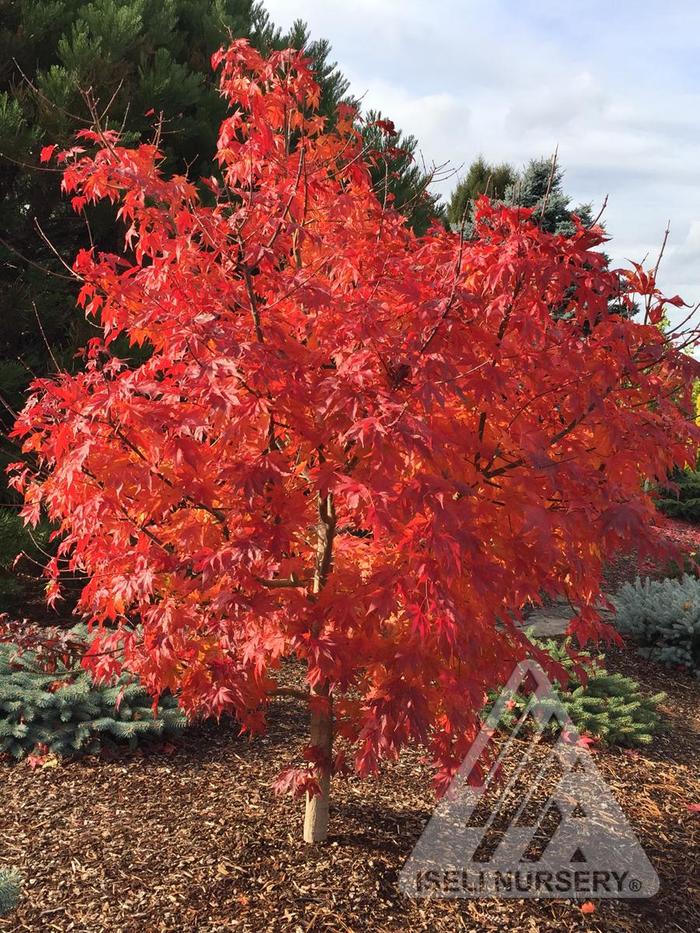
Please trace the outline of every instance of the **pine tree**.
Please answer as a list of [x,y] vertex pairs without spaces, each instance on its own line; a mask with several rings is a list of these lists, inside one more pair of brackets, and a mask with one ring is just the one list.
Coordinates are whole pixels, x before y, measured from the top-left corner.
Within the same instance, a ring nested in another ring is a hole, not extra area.
[[657,504],[660,511],[672,518],[678,518],[700,524],[700,471],[688,469],[684,470],[677,469],[670,475],[669,480],[672,485],[667,486],[660,489]]
[[[0,207],[3,219],[0,235],[0,319],[0,485],[5,503],[14,499],[6,486],[4,468],[18,453],[6,436],[31,378],[61,368],[73,372],[83,364],[75,353],[95,331],[75,309],[77,286],[59,257],[71,263],[81,245],[111,252],[124,234],[109,206],[87,207],[84,220],[77,217],[61,194],[58,174],[39,164],[39,150],[46,144],[67,145],[75,133],[93,120],[84,92],[88,92],[107,127],[123,128],[127,141],[151,137],[160,113],[163,117],[161,146],[167,171],[209,175],[216,168],[208,161],[225,108],[212,77],[210,56],[229,36],[247,36],[261,49],[297,43],[308,48],[322,85],[321,109],[330,114],[348,84],[329,58],[328,43],[310,41],[306,28],[300,21],[284,36],[255,0],[105,0],[32,0],[16,3],[0,1]],[[31,550],[11,511],[0,510],[5,558],[0,567],[0,608],[13,612],[18,602],[39,601],[44,584],[31,582],[31,573],[9,572],[21,550]]]
[[506,192],[517,180],[517,172],[510,164],[504,163],[491,165],[480,156],[470,166],[466,176],[458,184],[451,196],[447,211],[447,217],[452,229],[460,229],[463,222],[468,223],[471,218],[470,209],[473,202],[480,196],[485,194],[496,200],[502,200]]
[[[250,0],[28,0],[19,4],[0,0],[0,205],[4,222],[0,240],[0,399],[18,411],[30,379],[61,367],[74,372],[82,363],[74,354],[95,331],[75,310],[76,286],[59,257],[71,262],[81,246],[113,251],[124,233],[109,206],[89,206],[85,213],[90,230],[61,196],[58,173],[37,163],[41,146],[48,144],[67,145],[77,131],[93,121],[84,93],[88,91],[107,128],[123,128],[126,142],[151,137],[160,113],[163,117],[161,145],[167,171],[201,176],[217,171],[208,160],[225,110],[211,73],[210,54],[231,36],[246,36],[262,51],[290,46],[306,49],[321,87],[320,113],[332,120],[337,104],[348,97],[348,81],[332,60],[329,42],[311,38],[307,26],[298,19],[287,33],[276,27],[260,3]],[[404,151],[391,159],[389,188],[416,230],[426,228],[437,198],[425,193],[425,178],[412,159],[417,141],[397,135],[395,142]],[[0,470],[17,455],[5,437],[13,417],[4,405],[0,409]],[[376,167],[377,181],[384,178],[384,165]]]
[[[151,136],[159,113],[164,114],[162,145],[170,171],[207,170],[202,154],[211,152],[224,106],[211,80],[210,55],[230,33],[249,36],[260,45],[273,41],[276,32],[254,0],[93,0],[28,0],[22,3],[0,2],[0,207],[3,219],[0,235],[0,402],[0,487],[5,501],[14,499],[4,483],[4,466],[17,455],[7,436],[13,409],[19,409],[30,378],[53,371],[59,366],[72,372],[81,365],[74,353],[95,330],[74,310],[78,285],[58,257],[71,262],[80,246],[112,250],[123,233],[110,208],[87,208],[85,221],[77,217],[61,196],[58,174],[39,165],[39,149],[46,144],[65,144],[93,119],[84,92],[89,94],[107,126],[124,127],[127,139]],[[34,589],[27,579],[1,573],[0,590],[3,609],[12,609],[17,598],[32,598]],[[6,543],[16,542],[15,555],[22,550],[22,535],[14,534]]]
[[591,223],[593,219],[590,205],[584,204],[573,206],[563,187],[564,171],[550,158],[532,159],[520,173],[507,163],[490,164],[480,156],[471,165],[465,178],[458,184],[451,197],[447,214],[453,229],[459,227],[466,216],[467,236],[471,229],[471,213],[469,207],[480,195],[485,194],[494,200],[533,209],[540,226],[548,232],[569,236],[575,233],[574,214],[586,225]]
[[284,34],[278,31],[274,33],[274,38],[270,44],[279,49],[290,47],[305,51],[312,64],[315,77],[321,87],[321,100],[318,108],[319,112],[329,120],[333,120],[339,102],[356,103],[349,95],[349,82],[339,69],[337,63],[330,61],[331,49],[330,43],[325,39],[311,40],[308,25],[298,18],[293,24],[288,33]]
[[[480,156],[471,166],[466,177],[453,192],[446,213],[452,229],[462,229],[465,237],[470,238],[473,234],[474,203],[480,195],[486,194],[493,200],[511,206],[520,206],[531,209],[538,225],[548,232],[567,237],[572,236],[576,229],[575,217],[585,226],[590,226],[594,220],[590,204],[572,205],[571,199],[564,191],[564,171],[554,158],[540,158],[531,160],[521,172],[516,172],[510,164],[491,165]],[[609,297],[608,312],[630,317],[637,308],[622,298],[628,287],[622,280],[618,280],[615,290]],[[567,300],[552,310],[553,317],[568,318],[571,303]]]
[[55,366],[42,336],[37,314],[53,355],[63,367],[75,366],[74,349],[83,343],[90,329],[74,312],[75,287],[55,254],[43,239],[41,230],[59,253],[70,261],[79,246],[88,245],[90,235],[98,248],[111,249],[120,233],[111,210],[87,211],[91,234],[61,198],[56,174],[38,166],[38,151],[41,144],[67,144],[77,130],[91,122],[90,107],[83,94],[88,91],[107,126],[122,127],[132,140],[152,134],[154,120],[161,111],[164,118],[162,145],[171,171],[207,170],[201,154],[211,152],[224,107],[211,80],[209,58],[229,30],[263,44],[273,39],[273,30],[253,0],[127,0],[99,0],[86,4],[77,0],[30,0],[24,3],[3,3],[0,32],[0,187],[4,231],[0,245],[0,311],[4,327],[0,342],[0,392],[15,408],[32,373],[43,373]]

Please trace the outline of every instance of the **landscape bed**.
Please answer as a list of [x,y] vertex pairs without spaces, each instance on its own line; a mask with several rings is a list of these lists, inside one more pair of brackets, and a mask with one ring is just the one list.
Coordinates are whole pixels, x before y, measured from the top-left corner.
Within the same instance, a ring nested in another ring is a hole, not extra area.
[[643,660],[631,650],[608,650],[605,666],[637,679],[649,694],[664,690],[669,697],[663,705],[667,727],[649,747],[635,751],[599,748],[594,758],[660,877],[661,891],[650,900],[597,902],[595,913],[584,914],[575,902],[540,900],[411,901],[397,892],[397,875],[431,813],[434,801],[427,768],[413,755],[392,767],[389,781],[337,781],[329,844],[307,847],[300,842],[301,803],[273,795],[269,782],[293,754],[305,729],[304,713],[293,699],[281,700],[272,715],[269,734],[252,742],[237,736],[233,724],[210,725],[191,730],[181,742],[106,758],[90,757],[53,767],[0,764],[3,798],[0,823],[3,846],[0,867],[17,865],[26,879],[20,909],[0,921],[2,931],[79,931],[98,933],[253,931],[424,931],[489,930],[696,931],[700,923],[700,886],[692,864],[700,842],[700,816],[689,808],[700,801],[700,684],[691,677]]

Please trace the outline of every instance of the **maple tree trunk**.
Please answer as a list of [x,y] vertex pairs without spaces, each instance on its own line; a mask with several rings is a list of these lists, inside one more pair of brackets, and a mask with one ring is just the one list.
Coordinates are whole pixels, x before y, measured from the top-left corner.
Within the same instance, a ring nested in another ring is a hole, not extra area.
[[320,770],[318,782],[322,793],[313,797],[307,793],[303,833],[305,843],[318,843],[326,840],[328,832],[331,775],[329,766],[332,760],[333,728],[332,706],[327,687],[314,692],[318,696],[329,698],[325,709],[311,710],[310,744],[319,748],[323,753],[325,764]]
[[[328,831],[333,735],[332,702],[328,683],[323,683],[320,687],[312,688],[310,696],[322,698],[325,702],[311,705],[310,745],[319,749],[322,758],[318,779],[321,793],[312,797],[307,792],[304,825],[304,841],[308,843],[318,843],[326,840]],[[313,585],[314,596],[321,592],[331,569],[336,520],[335,510],[332,493],[323,496],[319,495],[318,512],[316,566]],[[313,629],[313,637],[318,637],[321,628],[316,624]]]

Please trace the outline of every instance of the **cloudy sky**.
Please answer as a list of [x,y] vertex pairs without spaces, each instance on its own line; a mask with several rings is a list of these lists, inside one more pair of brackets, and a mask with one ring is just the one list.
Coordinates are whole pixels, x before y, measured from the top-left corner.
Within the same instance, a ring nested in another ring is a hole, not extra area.
[[[575,202],[593,202],[596,212],[606,194],[610,200],[604,216],[612,241],[607,249],[616,263],[656,257],[667,221],[672,227],[660,277],[662,288],[693,303],[700,301],[700,3],[695,0],[566,0],[303,0],[265,0],[274,22],[285,28],[299,15],[308,22],[313,36],[331,40],[334,57],[352,82],[352,92],[418,138],[425,162],[465,167],[481,153],[489,162],[506,160],[520,166],[532,157],[551,154],[557,144],[567,191]],[[438,188],[446,195],[456,182],[454,178]]]

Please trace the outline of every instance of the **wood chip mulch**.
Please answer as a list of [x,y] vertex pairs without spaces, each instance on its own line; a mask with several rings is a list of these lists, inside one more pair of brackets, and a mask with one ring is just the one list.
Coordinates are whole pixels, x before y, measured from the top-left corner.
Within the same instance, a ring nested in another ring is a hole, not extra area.
[[175,748],[167,745],[140,753],[121,753],[110,760],[92,757],[32,771],[26,764],[1,763],[0,867],[16,865],[25,877],[24,898],[15,914],[0,920],[0,932],[77,931],[81,933],[211,933],[222,931],[408,931],[412,933],[450,931],[644,931],[693,933],[700,928],[700,889],[697,866],[700,837],[700,815],[688,807],[700,802],[700,683],[642,660],[632,652],[609,651],[608,667],[636,677],[648,691],[666,690],[667,731],[647,749],[629,754],[619,749],[598,750],[594,758],[660,876],[661,892],[650,900],[597,902],[595,912],[585,915],[574,901],[530,900],[411,901],[397,892],[396,877],[432,811],[433,800],[428,773],[415,755],[388,769],[382,781],[360,782],[354,779],[336,783],[330,843],[312,848],[301,843],[301,803],[272,795],[269,782],[295,754],[306,725],[294,700],[282,700],[271,717],[270,734],[252,742],[238,737],[232,724],[191,729]]

